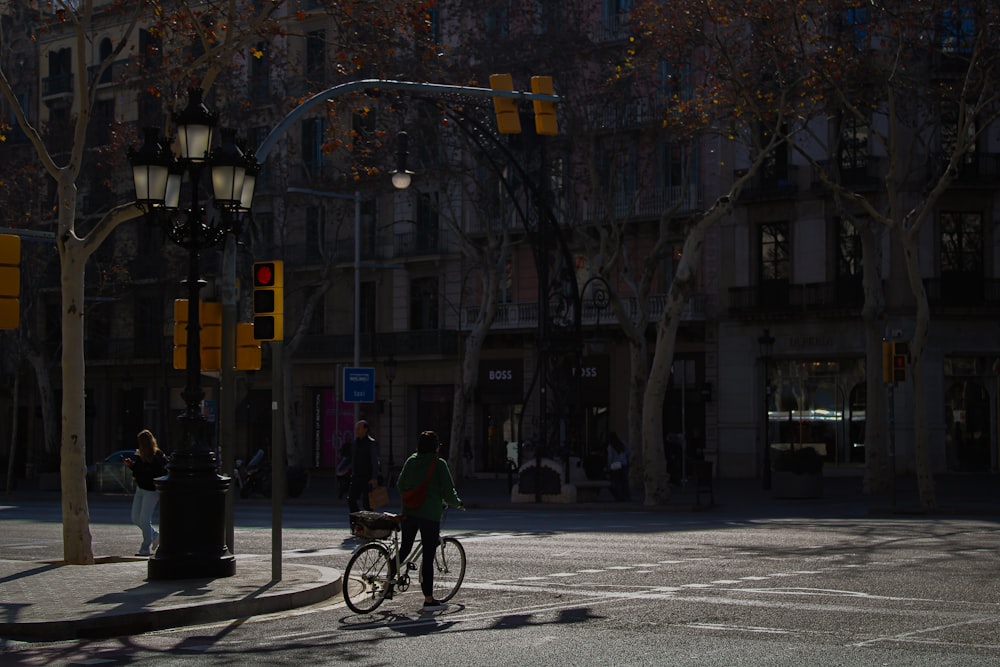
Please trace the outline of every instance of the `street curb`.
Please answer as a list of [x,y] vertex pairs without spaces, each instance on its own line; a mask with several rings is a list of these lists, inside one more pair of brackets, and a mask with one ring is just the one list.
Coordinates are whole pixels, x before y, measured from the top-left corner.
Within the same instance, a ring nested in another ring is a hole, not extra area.
[[341,573],[331,568],[307,564],[297,564],[294,566],[312,569],[320,573],[317,582],[302,586],[296,590],[271,594],[265,592],[274,582],[263,587],[259,597],[249,597],[237,600],[227,600],[124,613],[103,613],[91,617],[30,622],[0,623],[0,637],[20,641],[50,641],[104,638],[137,634],[153,631],[249,617],[289,610],[322,602],[340,593],[342,589]]

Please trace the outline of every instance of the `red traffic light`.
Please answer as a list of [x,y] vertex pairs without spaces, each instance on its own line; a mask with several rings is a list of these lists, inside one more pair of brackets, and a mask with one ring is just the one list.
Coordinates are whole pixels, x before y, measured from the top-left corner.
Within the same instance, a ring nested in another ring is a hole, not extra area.
[[275,268],[273,263],[257,263],[254,267],[254,287],[267,287],[274,286],[275,280]]

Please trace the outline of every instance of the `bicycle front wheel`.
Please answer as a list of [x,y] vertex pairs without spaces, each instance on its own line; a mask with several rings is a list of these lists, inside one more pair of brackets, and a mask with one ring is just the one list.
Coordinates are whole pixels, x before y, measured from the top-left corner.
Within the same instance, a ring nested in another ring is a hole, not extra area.
[[343,596],[348,607],[357,614],[364,614],[373,611],[383,602],[389,582],[390,566],[390,558],[388,550],[380,543],[370,543],[360,548],[349,561],[343,576]]
[[466,569],[466,556],[463,545],[455,538],[451,537],[443,537],[435,550],[434,563],[433,597],[442,602],[446,602],[455,596],[463,581]]

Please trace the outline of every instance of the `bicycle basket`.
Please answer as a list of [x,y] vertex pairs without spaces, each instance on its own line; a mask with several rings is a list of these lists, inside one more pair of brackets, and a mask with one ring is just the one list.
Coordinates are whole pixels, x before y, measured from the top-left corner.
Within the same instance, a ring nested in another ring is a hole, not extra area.
[[365,539],[384,539],[390,536],[393,531],[399,529],[399,523],[396,514],[368,511],[358,511],[350,514],[351,533]]

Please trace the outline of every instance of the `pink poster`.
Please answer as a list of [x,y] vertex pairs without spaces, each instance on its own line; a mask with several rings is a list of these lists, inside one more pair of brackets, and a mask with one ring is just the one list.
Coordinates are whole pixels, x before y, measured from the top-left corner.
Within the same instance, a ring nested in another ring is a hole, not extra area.
[[353,443],[354,433],[354,404],[338,401],[335,388],[320,390],[318,412],[319,418],[319,446],[317,459],[317,467],[324,468],[335,468],[340,461],[343,443]]

